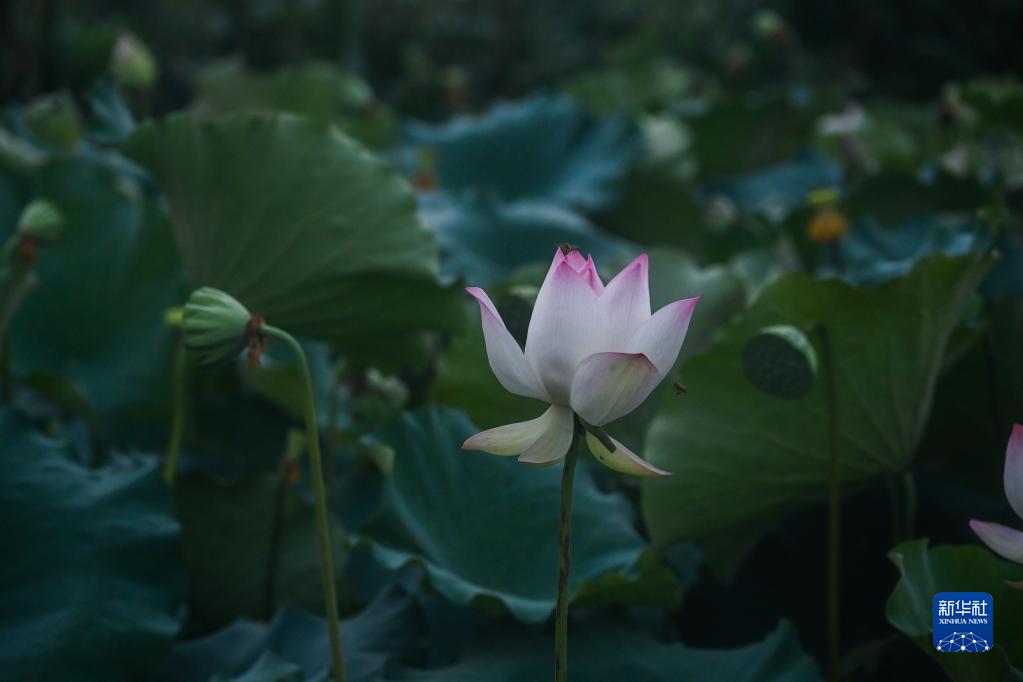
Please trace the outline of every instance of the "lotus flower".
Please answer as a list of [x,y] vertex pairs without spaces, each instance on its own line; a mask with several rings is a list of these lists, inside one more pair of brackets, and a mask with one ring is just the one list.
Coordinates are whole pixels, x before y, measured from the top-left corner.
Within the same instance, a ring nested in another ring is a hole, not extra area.
[[635,475],[670,475],[649,464],[598,428],[636,409],[672,368],[678,355],[699,297],[676,301],[651,314],[648,284],[648,258],[644,253],[604,286],[591,257],[585,258],[577,251],[558,250],[537,297],[529,324],[524,352],[508,330],[486,292],[476,287],[466,289],[479,302],[488,361],[502,386],[512,393],[541,400],[551,405],[539,418],[489,429],[468,439],[462,447],[502,455],[518,455],[521,462],[536,465],[550,465],[564,458],[573,443],[576,414],[587,427],[586,442],[597,459],[612,469]]
[[[1010,505],[1017,515],[1023,518],[1023,425],[1015,424],[1007,446],[1004,476],[1004,488]],[[995,523],[971,519],[970,526],[985,544],[998,554],[1014,562],[1023,563],[1023,532]]]

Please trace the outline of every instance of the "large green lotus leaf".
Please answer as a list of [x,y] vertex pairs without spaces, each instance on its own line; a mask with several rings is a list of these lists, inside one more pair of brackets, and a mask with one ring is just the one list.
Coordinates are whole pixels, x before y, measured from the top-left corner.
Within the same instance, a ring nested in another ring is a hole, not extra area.
[[[285,674],[284,679],[305,681],[324,680],[330,665],[330,648],[325,620],[298,608],[290,607],[282,610],[268,623],[241,620],[207,637],[181,643],[174,647],[162,678],[166,682],[207,682],[215,676],[219,679],[240,679],[262,682],[281,679],[261,673]],[[399,588],[392,587],[383,591],[359,615],[341,622],[341,636],[346,665],[347,679],[351,682],[368,682],[378,680],[389,661],[397,657],[423,629],[422,617],[411,598]]]
[[234,59],[208,65],[199,72],[197,79],[197,99],[193,106],[203,114],[219,114],[241,110],[278,110],[304,114],[323,120],[329,120],[347,110],[365,106],[373,96],[365,83],[356,77],[327,63],[310,63],[266,73],[252,73],[239,61]]
[[[616,623],[573,624],[570,634],[569,659],[569,678],[581,682],[678,682],[783,682],[816,682],[822,679],[815,663],[801,648],[795,628],[785,622],[761,641],[740,648],[710,650],[694,648],[675,643],[666,643]],[[549,678],[553,670],[552,640],[549,634],[505,627],[488,629],[472,643],[460,662],[449,667],[432,670],[398,669],[386,680],[462,682],[516,682]]]
[[558,244],[569,243],[586,253],[591,253],[598,264],[614,256],[635,252],[635,248],[623,240],[601,232],[580,215],[558,204],[547,201],[525,200],[506,203],[490,197],[469,193],[456,199],[444,192],[425,196],[420,203],[422,219],[436,231],[441,252],[443,273],[462,277],[474,285],[486,286],[506,279],[521,267],[534,263],[549,263]]
[[[1023,593],[1008,586],[1005,581],[1023,581],[1023,566],[1002,560],[985,548],[976,546],[950,546],[928,547],[928,540],[914,540],[895,547],[889,555],[902,575],[888,601],[885,614],[890,623],[917,643],[943,667],[954,682],[1009,682],[1023,680],[1023,638],[1018,636],[1023,630]],[[976,656],[940,654],[932,644],[932,607],[935,594],[947,591],[977,591],[990,593],[994,600],[994,622],[995,646],[991,652]]]
[[[297,486],[286,484],[283,493],[279,491],[280,476],[268,473],[254,476],[232,486],[222,485],[198,476],[180,477],[174,487],[175,502],[182,527],[182,552],[190,576],[189,601],[193,616],[209,626],[221,626],[239,617],[267,617],[277,605],[291,604],[322,613],[323,603],[318,544],[312,506]],[[336,518],[332,522],[332,542],[337,589],[341,602],[351,601],[351,595],[343,578],[345,561],[343,533]],[[283,494],[279,519],[277,558],[272,570],[270,556],[279,494]],[[274,583],[267,587],[271,569]]]
[[67,375],[81,387],[111,436],[126,430],[124,416],[155,423],[164,420],[168,411],[170,388],[171,335],[163,320],[164,310],[179,300],[184,290],[171,230],[131,176],[112,172],[95,160],[80,155],[53,160],[34,173],[33,195],[48,198],[58,206],[65,220],[60,239],[41,247],[37,265],[40,283],[27,297],[14,317],[11,329],[12,365],[17,375],[41,372]]
[[90,468],[77,461],[72,447],[65,442],[38,434],[26,416],[10,410],[0,413],[0,460],[4,473],[0,480],[0,541],[7,550],[0,569],[0,667],[6,679],[31,680],[133,681],[145,678],[166,654],[177,631],[185,587],[178,547],[178,528],[155,458],[114,456],[104,467]]
[[[462,442],[478,430],[460,412],[437,408],[404,414],[380,438],[395,450],[394,470],[383,486],[380,513],[360,530],[362,542],[368,543],[377,560],[390,569],[412,562],[422,563],[434,587],[457,605],[479,600],[485,604],[501,603],[521,620],[533,622],[547,618],[554,609],[557,557],[557,536],[561,467],[533,468],[509,459],[460,449]],[[665,565],[647,560],[649,550],[633,526],[632,510],[624,496],[600,492],[586,466],[580,466],[576,474],[573,521],[572,597],[584,596],[587,603],[618,599],[664,606],[679,600],[678,586],[664,586]],[[663,588],[654,593],[644,587],[651,579]],[[616,575],[634,585],[632,590],[623,589]]]
[[389,141],[397,131],[392,114],[375,100],[372,92],[364,81],[332,64],[314,62],[284,67],[268,72],[251,71],[236,58],[211,64],[199,70],[196,81],[197,96],[193,107],[206,116],[238,111],[284,111],[307,115],[318,120],[335,122],[347,132],[366,144],[379,145]]
[[690,391],[685,401],[666,401],[650,428],[645,453],[653,463],[676,474],[671,478],[643,483],[642,512],[656,544],[665,545],[680,540],[713,538],[761,524],[805,504],[825,498],[828,466],[825,389],[820,377],[806,398],[790,401],[774,398],[747,382],[739,361],[746,342],[765,326],[785,324],[808,330],[821,323],[827,327],[831,342],[837,393],[841,477],[847,486],[902,470],[913,457],[929,414],[933,392],[950,336],[991,261],[983,256],[949,257],[937,254],[919,262],[909,274],[872,288],[857,288],[839,280],[817,280],[800,273],[789,274],[768,285],[744,316],[724,329],[712,349],[686,363],[685,381]]
[[453,193],[471,190],[494,195],[504,200],[543,199],[564,205],[588,209],[602,208],[615,199],[619,181],[638,148],[635,132],[622,118],[598,119],[585,113],[569,99],[562,97],[538,96],[527,100],[497,105],[484,116],[477,118],[460,118],[444,125],[410,124],[407,128],[408,143],[416,148],[432,150],[442,188]]
[[166,197],[190,285],[218,287],[236,297],[254,313],[293,333],[348,344],[425,329],[448,329],[458,317],[454,293],[437,285],[437,251],[431,234],[417,222],[414,194],[398,174],[345,135],[326,124],[295,115],[247,113],[205,119],[193,114],[177,114],[140,126],[126,144],[127,153],[153,171]]

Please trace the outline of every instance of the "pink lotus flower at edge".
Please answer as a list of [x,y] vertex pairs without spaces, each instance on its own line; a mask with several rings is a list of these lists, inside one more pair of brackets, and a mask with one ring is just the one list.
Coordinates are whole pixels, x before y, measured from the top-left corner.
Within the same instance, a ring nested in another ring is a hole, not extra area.
[[[1004,474],[1004,488],[1011,507],[1017,515],[1023,518],[1023,425],[1015,424],[1007,446]],[[1023,532],[1000,524],[971,519],[969,524],[973,530],[987,546],[1002,557],[1018,563],[1023,563]]]
[[[528,329],[524,353],[510,333],[485,291],[475,287],[466,289],[480,305],[487,356],[497,378],[506,390],[551,404],[539,418],[486,430],[468,439],[462,447],[502,455],[519,455],[519,461],[536,465],[549,465],[561,460],[571,447],[574,431],[573,412],[590,425],[599,427],[625,415],[640,405],[671,369],[679,353],[699,296],[670,303],[652,315],[650,310],[647,255],[641,255],[604,286],[591,257],[583,258],[578,251],[563,252],[559,247],[537,297]],[[636,475],[671,475],[647,463],[612,438],[615,449],[610,451],[589,431],[586,442],[597,459],[614,470]]]

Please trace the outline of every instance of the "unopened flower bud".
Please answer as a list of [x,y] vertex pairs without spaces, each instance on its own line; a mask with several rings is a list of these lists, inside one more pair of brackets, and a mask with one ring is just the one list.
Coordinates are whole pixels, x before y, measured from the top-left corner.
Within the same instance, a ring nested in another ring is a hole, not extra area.
[[147,47],[134,35],[130,33],[121,33],[116,39],[111,54],[111,70],[118,82],[125,86],[134,88],[145,89],[151,86],[157,77],[157,68],[156,61]]
[[17,229],[19,235],[42,241],[53,241],[59,238],[63,222],[63,218],[61,213],[54,204],[45,200],[34,200],[25,207],[20,216]]
[[225,292],[209,287],[203,287],[194,291],[185,305],[182,320],[183,339],[186,347],[202,364],[213,364],[236,356],[246,345],[254,335],[258,335],[261,324],[241,303]]

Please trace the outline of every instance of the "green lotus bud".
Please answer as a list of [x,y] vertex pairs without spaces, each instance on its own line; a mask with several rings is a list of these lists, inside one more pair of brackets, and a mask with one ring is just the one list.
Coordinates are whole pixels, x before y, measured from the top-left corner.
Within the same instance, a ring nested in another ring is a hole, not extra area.
[[59,238],[63,222],[62,214],[56,206],[49,201],[41,200],[34,200],[25,207],[20,216],[18,223],[17,231],[21,235],[44,241],[53,241]]
[[183,340],[188,351],[194,354],[200,363],[210,364],[233,358],[248,344],[258,344],[257,348],[261,349],[262,342],[258,330],[262,323],[261,318],[255,317],[237,300],[225,292],[209,287],[203,287],[194,291],[184,307],[182,319]]
[[742,352],[742,367],[748,381],[759,389],[777,397],[792,400],[802,398],[810,392],[817,373],[818,364],[816,352],[808,337],[800,330],[790,325],[779,325],[762,328],[745,346]]
[[125,32],[120,34],[115,41],[111,54],[111,70],[117,80],[121,85],[134,88],[145,89],[151,86],[157,77],[157,64],[148,47],[133,34]]

